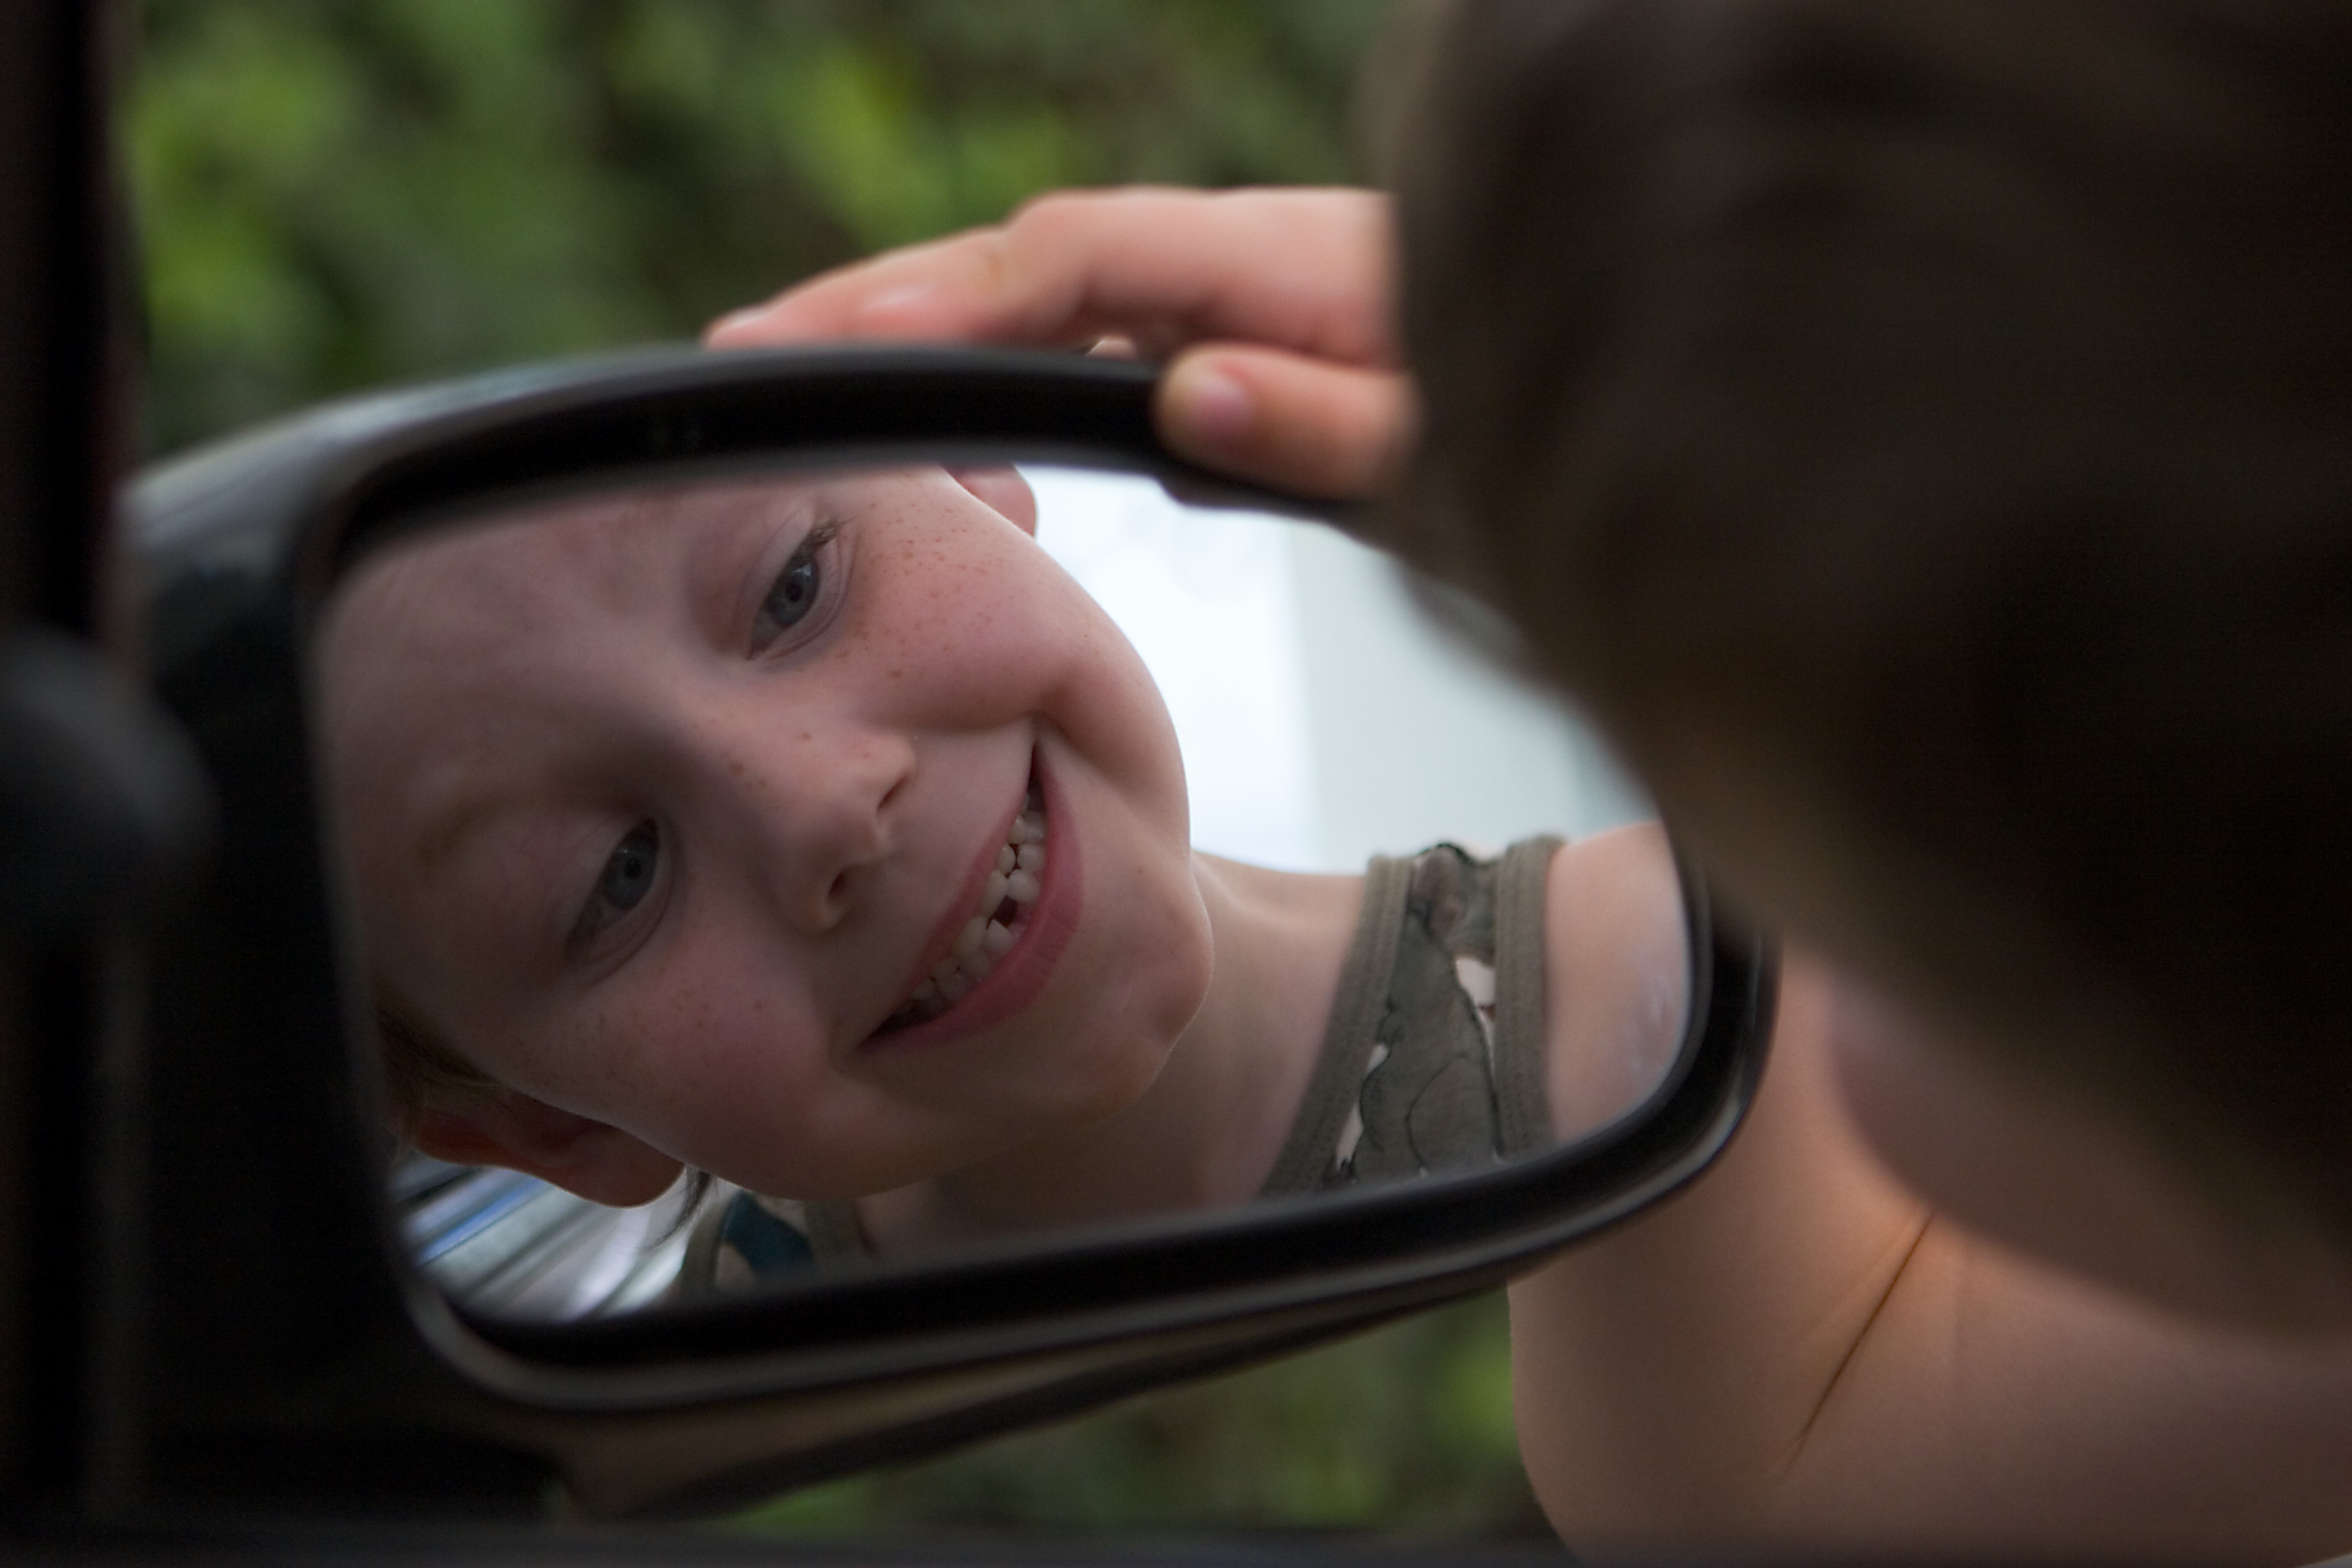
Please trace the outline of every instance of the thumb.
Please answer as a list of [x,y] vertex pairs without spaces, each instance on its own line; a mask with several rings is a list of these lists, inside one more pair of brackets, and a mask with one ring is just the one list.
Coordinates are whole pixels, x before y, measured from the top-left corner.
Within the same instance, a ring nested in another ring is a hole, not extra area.
[[1161,438],[1177,453],[1202,466],[1308,495],[1336,499],[1367,499],[1381,493],[1401,470],[1416,432],[1415,404],[1410,381],[1402,372],[1344,365],[1276,350],[1232,346],[1206,346],[1187,351],[1171,363],[1158,390],[1155,415]]

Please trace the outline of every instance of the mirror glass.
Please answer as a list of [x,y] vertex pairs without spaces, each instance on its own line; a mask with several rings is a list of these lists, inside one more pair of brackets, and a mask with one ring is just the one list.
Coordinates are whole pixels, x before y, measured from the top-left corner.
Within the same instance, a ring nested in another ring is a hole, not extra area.
[[592,494],[414,535],[365,555],[337,587],[317,644],[318,711],[402,1151],[389,1191],[420,1266],[475,1310],[544,1321],[631,1311],[949,1248],[1493,1168],[1618,1126],[1663,1084],[1687,1043],[1693,962],[1674,858],[1642,803],[1570,714],[1486,668],[1425,621],[1391,564],[1321,526],[1177,502],[1148,477],[1030,466],[799,471]]

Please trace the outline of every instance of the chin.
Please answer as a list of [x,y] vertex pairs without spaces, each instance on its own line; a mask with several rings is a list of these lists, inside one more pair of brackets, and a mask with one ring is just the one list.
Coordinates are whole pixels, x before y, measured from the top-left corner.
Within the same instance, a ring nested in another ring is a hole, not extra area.
[[1045,1086],[1051,1109],[1041,1108],[1039,1120],[1069,1128],[1096,1122],[1123,1112],[1141,1100],[1159,1080],[1206,994],[1206,961],[1193,972],[1165,961],[1121,989],[1120,1007],[1061,1037],[1077,1047],[1057,1052]]
[[1058,1100],[1088,1121],[1113,1114],[1138,1100],[1157,1079],[1209,996],[1215,959],[1208,910],[1192,877],[1192,858],[1188,846],[1175,856],[1130,866],[1126,881],[1130,900],[1116,940],[1087,943],[1082,957],[1088,994],[1068,1020],[1047,1026],[1067,1047],[1057,1052]]
[[1157,1081],[1176,1045],[1177,1036],[1155,1032],[1149,1036],[1132,1036],[1118,1048],[1102,1050],[1093,1060],[1083,1064],[1074,1086],[1080,1091],[1067,1102],[1072,1120],[1087,1123],[1112,1117],[1137,1104]]

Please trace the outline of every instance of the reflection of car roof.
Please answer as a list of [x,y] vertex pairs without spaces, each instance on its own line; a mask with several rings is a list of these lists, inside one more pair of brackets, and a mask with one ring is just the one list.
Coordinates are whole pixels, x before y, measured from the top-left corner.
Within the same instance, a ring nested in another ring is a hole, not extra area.
[[455,1165],[413,1152],[394,1166],[389,1184],[400,1234],[426,1275],[470,1309],[513,1321],[563,1321],[634,1311],[653,1302],[671,1287],[685,1252],[688,1234],[675,1225],[679,1193],[637,1208],[611,1208],[579,1197],[536,1178],[499,1168]]

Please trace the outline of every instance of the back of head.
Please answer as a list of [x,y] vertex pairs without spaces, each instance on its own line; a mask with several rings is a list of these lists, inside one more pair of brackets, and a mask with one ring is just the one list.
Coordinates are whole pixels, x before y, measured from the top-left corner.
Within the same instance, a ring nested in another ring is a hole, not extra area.
[[2221,1180],[2289,1192],[2352,1238],[2352,9],[2318,4],[1808,0],[1471,0],[1443,14],[1396,169],[1405,237],[1405,342],[1426,399],[1426,437],[1401,542],[1510,611],[1558,679],[1587,698],[1702,850],[1806,936],[2031,1065],[2121,1100],[2179,1153]]

